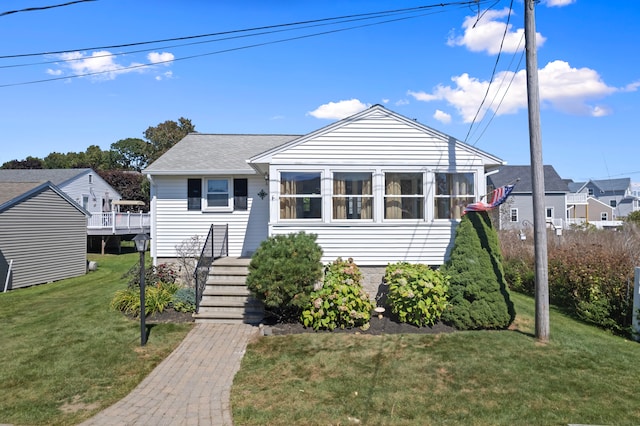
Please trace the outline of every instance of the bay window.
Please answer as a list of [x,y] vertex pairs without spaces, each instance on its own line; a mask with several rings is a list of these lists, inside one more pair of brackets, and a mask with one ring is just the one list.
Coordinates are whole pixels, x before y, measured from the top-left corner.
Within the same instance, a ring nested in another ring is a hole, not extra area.
[[423,173],[385,173],[384,219],[424,219],[424,214],[425,198],[423,186]]
[[372,172],[337,172],[333,174],[332,218],[336,220],[359,219],[373,219],[373,214],[372,209],[373,205],[372,176]]
[[475,201],[474,173],[435,173],[435,180],[436,184],[434,214],[434,219],[460,219],[465,207]]
[[322,219],[321,172],[280,172],[280,219]]

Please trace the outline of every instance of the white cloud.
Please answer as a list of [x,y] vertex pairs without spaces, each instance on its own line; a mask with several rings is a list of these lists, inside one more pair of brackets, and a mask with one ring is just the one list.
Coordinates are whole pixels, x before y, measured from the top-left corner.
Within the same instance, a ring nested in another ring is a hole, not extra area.
[[397,106],[402,106],[407,105],[411,102],[407,99],[401,99],[395,102],[396,107]]
[[170,53],[166,52],[159,53],[157,52],[152,52],[147,55],[147,57],[148,61],[153,64],[163,64],[168,66],[174,59],[174,55]]
[[543,2],[546,6],[551,7],[561,7],[566,6],[572,4],[576,2],[576,0],[543,0]]
[[[113,80],[120,74],[135,72],[140,73],[148,72],[154,66],[136,62],[131,62],[127,64],[117,62],[121,57],[109,51],[95,51],[89,55],[81,52],[69,52],[54,56],[60,60],[59,65],[60,69],[48,69],[47,73],[51,75],[63,75],[65,70],[71,75],[80,76],[87,76],[95,80]],[[174,58],[173,54],[164,52],[160,53],[153,52],[147,55],[147,60],[152,64],[159,64],[170,65]],[[173,75],[169,73],[163,73],[156,77],[156,79],[169,78]]]
[[451,115],[442,111],[438,109],[434,112],[433,118],[438,121],[445,124],[449,124],[450,123],[452,119]]
[[[514,29],[512,24],[507,25],[506,19],[509,14],[509,8],[504,9],[495,11],[489,10],[484,12],[479,20],[477,16],[470,16],[466,17],[463,23],[464,34],[460,36],[451,33],[447,42],[448,46],[462,46],[473,52],[480,52],[485,51],[492,55],[499,54],[502,42],[502,51],[510,53],[521,51],[524,47],[524,28]],[[538,47],[542,46],[546,40],[540,33],[536,33],[536,42]],[[513,22],[514,15],[512,11],[511,22]],[[504,34],[504,42],[501,41]],[[505,35],[505,27],[507,31]]]
[[357,99],[352,99],[350,100],[343,100],[336,102],[330,102],[320,106],[316,109],[307,113],[307,114],[320,119],[341,119],[357,113],[370,107],[370,105],[363,103]]
[[[608,86],[596,71],[588,68],[573,68],[566,62],[557,60],[549,63],[538,72],[540,101],[542,105],[567,113],[578,115],[588,115],[597,117],[612,113],[606,106],[592,106],[591,102],[624,90]],[[471,122],[474,118],[490,83],[464,74],[452,77],[453,85],[439,85],[430,93],[409,91],[408,94],[418,100],[428,102],[437,100],[444,101],[455,108],[465,123]],[[496,115],[512,114],[527,107],[526,74],[525,69],[516,73],[504,72],[497,74],[490,88],[484,105],[477,118],[481,119],[488,109],[495,112],[499,105]]]

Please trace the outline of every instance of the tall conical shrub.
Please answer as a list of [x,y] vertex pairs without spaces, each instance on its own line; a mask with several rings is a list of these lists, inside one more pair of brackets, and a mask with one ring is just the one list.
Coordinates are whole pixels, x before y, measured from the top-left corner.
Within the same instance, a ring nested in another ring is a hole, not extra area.
[[512,323],[515,317],[515,311],[508,292],[502,265],[502,257],[499,247],[497,235],[486,212],[469,212],[463,218],[458,226],[450,257],[443,267],[443,272],[450,277],[449,294],[450,308],[442,314],[442,320],[460,329],[505,329]]

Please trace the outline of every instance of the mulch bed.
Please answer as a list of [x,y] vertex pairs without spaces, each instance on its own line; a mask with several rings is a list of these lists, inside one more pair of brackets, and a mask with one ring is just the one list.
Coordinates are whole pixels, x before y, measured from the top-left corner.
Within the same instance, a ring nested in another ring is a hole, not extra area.
[[307,328],[299,323],[266,323],[263,333],[265,336],[274,335],[283,335],[307,333],[329,333],[375,335],[394,334],[435,334],[456,332],[455,328],[441,323],[437,323],[430,327],[419,327],[409,324],[400,322],[396,319],[385,316],[381,319],[374,315],[370,320],[369,327],[365,329],[355,328],[342,329],[338,328],[332,331],[322,330],[316,331],[311,328]]
[[[311,328],[304,327],[301,323],[282,323],[267,319],[264,321],[263,332],[264,336],[273,335],[284,335],[308,333],[329,333],[352,334],[373,335],[396,334],[435,334],[456,332],[455,328],[439,322],[429,327],[419,327],[409,324],[400,322],[395,318],[386,315],[380,318],[374,315],[371,319],[368,328],[364,329],[358,327],[343,329],[338,328],[331,331],[325,330],[316,331]],[[159,313],[155,313],[146,317],[145,324],[174,323],[182,323],[195,322],[191,313],[178,312],[170,308]],[[133,319],[137,318],[129,317]]]

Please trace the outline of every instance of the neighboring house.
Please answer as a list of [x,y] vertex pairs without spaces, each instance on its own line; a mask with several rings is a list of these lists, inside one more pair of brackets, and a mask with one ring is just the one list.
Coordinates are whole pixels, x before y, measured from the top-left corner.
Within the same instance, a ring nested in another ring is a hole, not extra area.
[[91,168],[83,168],[80,169],[0,169],[0,182],[43,182],[50,181],[86,210],[92,213],[108,212],[112,210],[112,201],[122,199],[119,193]]
[[590,180],[587,182],[575,182],[571,183],[572,193],[579,194],[585,194],[589,197],[593,197],[602,203],[613,207],[613,216],[608,220],[616,220],[624,218],[633,211],[640,210],[640,195],[634,195],[634,187],[629,178],[619,178],[621,179]]
[[300,231],[316,234],[323,251],[323,262],[352,257],[361,266],[384,266],[391,262],[403,261],[439,265],[447,258],[463,208],[486,194],[486,174],[504,163],[500,159],[417,122],[376,105],[364,111],[303,136],[285,135],[230,135],[190,134],[143,171],[151,181],[151,254],[157,263],[177,258],[176,246],[195,235],[204,239],[212,224],[228,225],[228,250],[230,256],[250,256],[268,236],[293,233]]
[[87,219],[89,213],[51,182],[3,182],[0,186],[0,291],[50,282],[86,274],[86,247]]
[[[511,195],[504,204],[500,206],[498,229],[524,229],[533,227],[533,195],[531,169],[529,165],[516,165],[510,166],[504,165],[497,172],[488,176],[487,183],[489,190],[509,184],[516,184]],[[567,208],[566,194],[570,192],[566,181],[562,179],[550,164],[543,167],[544,175],[545,199],[545,216],[548,226],[552,226],[557,229],[564,228]]]

